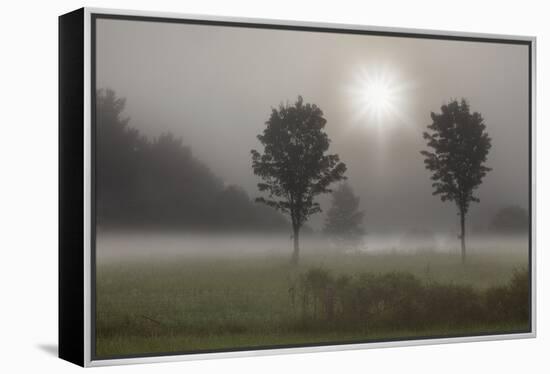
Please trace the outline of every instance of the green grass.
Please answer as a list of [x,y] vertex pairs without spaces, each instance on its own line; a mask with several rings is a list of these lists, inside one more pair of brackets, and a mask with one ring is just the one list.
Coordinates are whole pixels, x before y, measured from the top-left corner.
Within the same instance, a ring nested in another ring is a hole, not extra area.
[[295,333],[291,332],[279,333],[274,332],[266,333],[253,333],[206,335],[185,335],[163,334],[147,336],[139,336],[123,335],[106,339],[98,338],[97,344],[99,356],[107,357],[111,356],[174,352],[195,352],[234,349],[232,348],[253,349],[285,346],[299,346],[321,344],[332,344],[361,343],[421,338],[430,338],[454,336],[466,336],[474,334],[485,334],[520,331],[524,331],[529,327],[523,323],[515,324],[497,324],[490,326],[475,326],[457,329],[443,327],[439,328],[418,330],[374,331],[370,333],[358,333],[333,331],[312,333]]
[[528,328],[527,321],[518,323],[504,322],[455,326],[436,326],[415,330],[408,329],[396,330],[390,325],[372,330],[362,326],[352,329],[340,329],[320,324],[319,328],[299,329],[301,313],[290,301],[289,289],[297,284],[299,277],[309,269],[321,267],[336,275],[356,275],[367,272],[380,274],[395,271],[409,272],[424,282],[470,285],[479,290],[506,284],[516,269],[527,266],[527,255],[483,256],[471,255],[466,266],[461,266],[459,256],[442,254],[390,255],[361,255],[335,255],[313,256],[303,258],[299,267],[289,266],[287,257],[205,258],[173,257],[169,259],[152,261],[99,262],[97,267],[96,310],[96,355],[101,357],[162,352],[175,352],[286,345],[315,344],[351,341],[361,341],[428,336],[457,335],[524,330]]

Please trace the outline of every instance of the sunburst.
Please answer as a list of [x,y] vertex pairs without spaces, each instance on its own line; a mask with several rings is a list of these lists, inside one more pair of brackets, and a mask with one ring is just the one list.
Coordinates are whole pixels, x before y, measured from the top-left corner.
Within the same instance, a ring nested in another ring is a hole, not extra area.
[[361,121],[367,125],[371,124],[375,124],[379,126],[395,123],[395,120],[401,118],[404,107],[405,92],[409,84],[402,81],[394,70],[380,67],[376,68],[371,67],[359,70],[350,89],[352,99],[357,115]]

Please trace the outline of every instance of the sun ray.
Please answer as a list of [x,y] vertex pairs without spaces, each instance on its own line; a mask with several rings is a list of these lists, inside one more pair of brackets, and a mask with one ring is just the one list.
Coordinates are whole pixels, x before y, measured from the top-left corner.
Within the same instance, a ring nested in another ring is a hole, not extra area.
[[411,84],[402,80],[394,69],[384,66],[361,68],[357,73],[349,90],[357,121],[369,126],[374,125],[378,127],[386,127],[402,121],[406,109],[405,94]]

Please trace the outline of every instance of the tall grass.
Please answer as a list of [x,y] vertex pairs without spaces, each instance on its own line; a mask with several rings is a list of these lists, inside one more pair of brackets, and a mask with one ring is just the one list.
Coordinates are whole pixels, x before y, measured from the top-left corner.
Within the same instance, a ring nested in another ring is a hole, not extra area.
[[394,272],[381,274],[363,273],[355,277],[344,276],[334,277],[328,270],[313,268],[300,277],[299,294],[302,326],[312,328],[364,329],[367,333],[369,329],[408,329],[429,328],[435,326],[444,326],[460,328],[474,325],[489,325],[495,322],[521,323],[529,320],[529,279],[527,270],[517,270],[508,284],[483,290],[468,285],[452,284],[444,284],[432,281],[424,283],[410,273]]
[[290,267],[286,257],[208,258],[176,257],[146,261],[98,262],[96,280],[96,354],[101,357],[156,352],[193,351],[265,346],[375,340],[379,339],[503,332],[528,329],[528,295],[525,290],[529,282],[525,271],[514,273],[514,268],[528,264],[525,258],[471,256],[468,265],[462,268],[459,257],[444,255],[397,255],[389,256],[355,255],[304,258],[299,267]]

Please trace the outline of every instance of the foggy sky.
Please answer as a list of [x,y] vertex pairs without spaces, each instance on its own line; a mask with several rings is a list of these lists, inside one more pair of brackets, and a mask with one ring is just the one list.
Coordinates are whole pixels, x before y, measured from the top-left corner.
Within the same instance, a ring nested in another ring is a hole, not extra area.
[[[350,185],[361,198],[361,206],[365,211],[365,226],[368,233],[410,229],[434,229],[454,232],[458,230],[455,205],[432,195],[430,173],[425,170],[420,150],[427,148],[421,134],[430,122],[430,113],[453,98],[468,98],[472,110],[481,112],[493,143],[486,164],[492,168],[477,193],[482,203],[472,205],[468,218],[470,226],[487,225],[497,208],[509,205],[528,206],[528,46],[468,42],[227,27],[98,19],[97,24],[97,88],[113,88],[118,96],[127,98],[125,115],[131,117],[130,124],[151,138],[169,131],[183,138],[183,143],[191,147],[193,154],[227,183],[242,186],[252,198],[260,196],[256,186],[260,179],[252,173],[250,149],[262,150],[256,136],[263,130],[272,108],[286,102],[293,103],[299,95],[321,107],[328,122],[325,129],[332,141],[329,153],[338,153],[347,166]],[[362,71],[372,72],[381,69],[389,70],[403,88],[398,112],[378,123],[368,116],[360,116],[353,90]],[[322,212],[311,219],[310,224],[318,229],[325,218]],[[326,196],[320,199],[325,213],[331,200]]]

